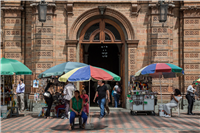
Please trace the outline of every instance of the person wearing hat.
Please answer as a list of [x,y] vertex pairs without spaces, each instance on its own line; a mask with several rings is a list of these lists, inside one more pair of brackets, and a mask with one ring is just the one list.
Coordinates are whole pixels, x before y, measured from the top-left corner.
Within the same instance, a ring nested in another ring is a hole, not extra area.
[[193,105],[194,101],[195,103],[195,93],[194,95],[195,91],[194,87],[196,86],[194,81],[191,86],[190,84],[187,89],[187,92],[186,97],[188,101],[188,113],[186,114],[191,115],[195,115],[192,113]]
[[23,80],[24,79],[20,78],[19,83],[16,89],[16,93],[15,93],[17,96],[17,104],[19,111],[23,112],[24,110],[24,99],[25,85],[23,82]]

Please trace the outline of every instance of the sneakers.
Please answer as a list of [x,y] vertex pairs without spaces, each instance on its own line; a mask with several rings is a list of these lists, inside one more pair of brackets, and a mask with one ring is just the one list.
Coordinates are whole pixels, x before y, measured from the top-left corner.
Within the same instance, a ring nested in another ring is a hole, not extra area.
[[104,117],[100,116],[99,119],[102,119]]
[[66,117],[63,115],[62,114],[61,119],[64,119]]
[[167,118],[168,118],[172,117],[169,115],[164,116]]
[[69,119],[66,117],[62,118],[65,119]]
[[168,115],[164,114],[163,117],[164,117]]

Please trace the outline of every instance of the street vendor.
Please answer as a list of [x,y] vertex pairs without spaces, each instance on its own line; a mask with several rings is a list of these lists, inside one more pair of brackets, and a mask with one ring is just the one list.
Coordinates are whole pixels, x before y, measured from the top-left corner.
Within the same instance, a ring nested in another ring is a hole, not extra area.
[[24,79],[20,78],[19,83],[17,87],[15,95],[16,93],[17,97],[17,103],[19,111],[23,112],[24,110],[24,99],[25,85],[23,82],[23,80]]

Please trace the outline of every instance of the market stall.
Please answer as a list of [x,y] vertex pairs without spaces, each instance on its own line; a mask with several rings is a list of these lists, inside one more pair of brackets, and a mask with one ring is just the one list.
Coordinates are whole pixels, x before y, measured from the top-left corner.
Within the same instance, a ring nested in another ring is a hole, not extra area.
[[175,65],[168,63],[153,63],[155,64],[151,64],[147,66],[146,66],[138,71],[134,76],[137,78],[144,78],[146,77],[159,78],[160,84],[161,103],[161,105],[159,105],[159,115],[162,116],[164,115],[163,105],[162,98],[161,80],[162,76],[164,78],[174,78],[184,75],[184,73],[183,69]]
[[[5,103],[4,105],[11,106],[9,107],[15,106],[16,103],[14,101],[13,84],[14,84],[13,76],[9,75],[2,76],[1,74],[1,102],[2,104]],[[4,97],[3,95],[4,92]]]
[[[10,59],[2,58],[0,59],[1,67],[0,71],[1,73],[1,83],[4,83],[2,84],[1,85],[2,90],[1,88],[2,93],[1,94],[3,93],[2,98],[3,98],[1,104],[1,114],[2,118],[6,118],[8,114],[12,114],[9,116],[12,116],[13,112],[13,110],[17,110],[18,112],[18,108],[13,106],[16,106],[14,105],[15,103],[13,99],[14,99],[13,87],[12,81],[13,83],[12,76],[15,75],[32,75],[32,71],[22,63],[16,60]],[[17,114],[18,116],[18,113]]]
[[130,112],[132,115],[136,115],[138,113],[142,113],[155,115],[155,107],[157,99],[157,94],[156,92],[152,92],[151,87],[152,81],[151,77],[145,77],[143,78],[131,76],[130,80],[129,91],[127,96],[129,100],[130,104]]

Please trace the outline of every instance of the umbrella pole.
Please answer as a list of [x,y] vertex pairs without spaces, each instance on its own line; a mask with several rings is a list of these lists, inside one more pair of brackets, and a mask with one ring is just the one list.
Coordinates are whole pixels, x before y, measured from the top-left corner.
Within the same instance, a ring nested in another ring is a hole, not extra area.
[[162,99],[162,95],[161,82],[161,73],[159,76],[160,83],[160,87],[161,97],[161,105],[163,103]]
[[90,80],[89,82],[89,124],[90,122]]
[[5,105],[5,88],[4,90],[5,86],[5,84],[4,81],[5,83],[4,74],[3,76],[3,105]]

